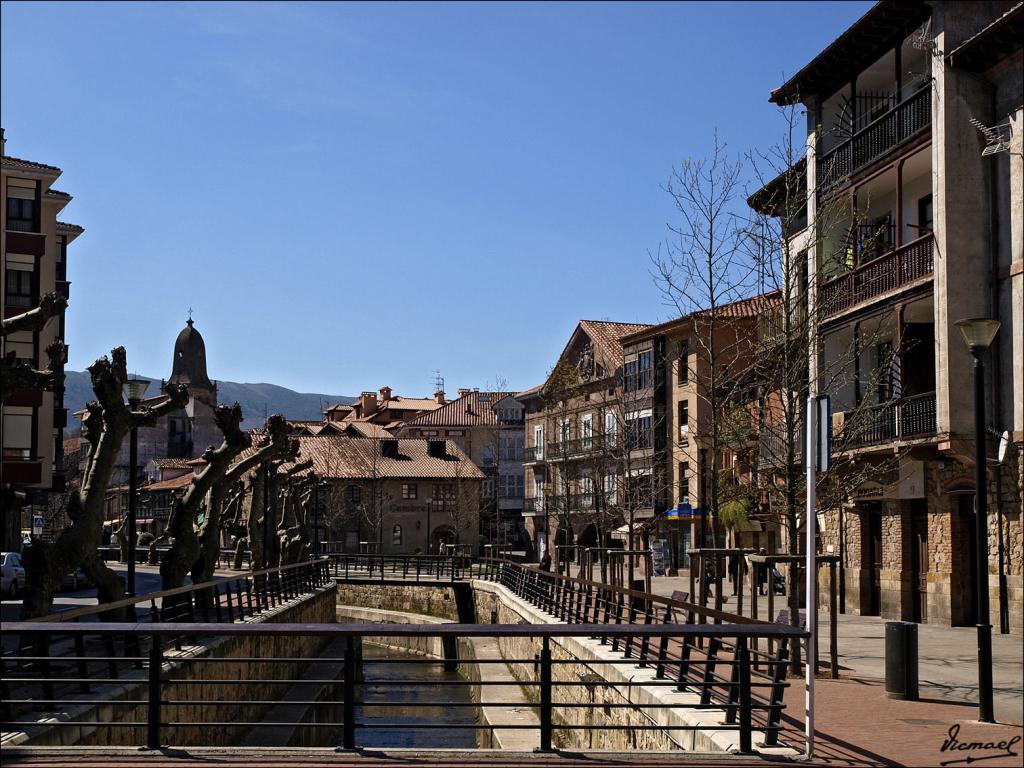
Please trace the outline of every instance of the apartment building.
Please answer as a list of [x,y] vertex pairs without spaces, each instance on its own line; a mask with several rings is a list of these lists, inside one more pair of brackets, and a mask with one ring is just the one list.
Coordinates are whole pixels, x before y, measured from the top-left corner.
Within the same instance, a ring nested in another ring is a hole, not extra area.
[[[56,292],[68,298],[70,285],[67,276],[67,246],[84,231],[80,226],[57,219],[73,196],[52,186],[62,174],[59,167],[7,155],[5,137],[0,136],[2,151],[0,182],[4,197],[0,230],[0,251],[3,261],[0,311],[6,319],[36,307],[44,294]],[[62,398],[49,392],[25,391],[13,394],[3,402],[1,426],[3,454],[0,464],[0,488],[3,492],[2,548],[19,549],[22,529],[30,528],[32,514],[46,515],[49,493],[63,491],[63,435],[68,421]],[[42,331],[17,333],[3,339],[0,353],[31,361],[35,368],[46,367],[46,347],[65,336],[64,314],[50,321]]]
[[[655,431],[653,413],[628,407],[654,370],[647,357],[625,361],[621,339],[649,327],[642,324],[583,320],[578,323],[545,383],[515,396],[524,408],[525,435],[524,524],[538,557],[557,544],[605,545],[610,532],[632,518],[635,526],[639,518],[653,514],[654,485],[651,456]],[[638,386],[623,397],[623,383],[627,375]]]
[[523,453],[524,439],[524,407],[511,392],[460,389],[456,399],[405,422],[397,434],[401,437],[450,440],[466,453],[485,476],[481,489],[480,533],[489,541],[503,545],[519,538],[522,532],[524,487]]
[[[774,292],[717,307],[713,316],[705,310],[650,327],[621,339],[626,369],[620,398],[627,404],[627,420],[635,415],[651,418],[652,434],[637,445],[633,455],[652,467],[653,489],[638,517],[658,519],[652,535],[662,540],[668,568],[688,568],[690,548],[714,545],[710,521],[712,472],[716,472],[722,487],[751,483],[756,447],[745,440],[738,443],[719,430],[718,449],[714,452],[711,430],[714,407],[721,423],[723,413],[735,405],[750,416],[750,433],[756,432],[756,405],[760,392],[752,376],[751,358],[757,351],[756,340],[763,318],[777,309],[778,295]],[[777,550],[780,530],[758,509],[750,509],[748,521],[720,534],[720,542]],[[716,374],[714,403],[711,394],[713,361]]]
[[[843,509],[825,512],[821,548],[841,555],[845,611],[948,625],[971,625],[976,619],[972,359],[955,323],[961,318],[996,317],[1003,324],[986,359],[990,510],[989,555],[991,614],[1021,632],[1021,497],[1024,432],[1024,265],[1022,135],[1024,9],[1019,2],[888,2],[883,0],[770,96],[775,104],[803,104],[807,113],[806,159],[791,171],[805,176],[806,220],[791,233],[790,252],[805,257],[809,304],[818,328],[809,363],[812,382],[832,394],[835,434],[843,436],[848,459],[880,466],[877,481],[864,483]],[[854,412],[863,418],[854,432],[850,422]],[[1009,446],[996,450],[1003,433]]]

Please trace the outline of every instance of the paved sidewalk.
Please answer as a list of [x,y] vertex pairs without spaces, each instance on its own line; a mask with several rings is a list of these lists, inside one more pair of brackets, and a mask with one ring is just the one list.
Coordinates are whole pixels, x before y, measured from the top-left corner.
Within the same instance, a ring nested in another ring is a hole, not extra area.
[[[922,699],[960,704],[977,703],[977,656],[976,633],[974,627],[950,627],[922,624],[918,628],[920,692]],[[878,617],[840,614],[837,620],[839,664],[842,676],[862,678],[866,680],[885,680],[884,632],[886,620]],[[995,714],[999,722],[1021,725],[1024,720],[1024,693],[1021,688],[1024,675],[1024,646],[1021,635],[1001,635],[993,634],[993,669]],[[652,579],[652,592],[669,597],[674,590],[689,591],[689,577],[656,577]],[[819,628],[825,644],[820,647],[820,657],[826,665],[828,660],[827,641],[829,614],[819,613]],[[736,612],[737,601],[725,584],[724,610]],[[767,619],[766,597],[759,599],[759,618]],[[786,597],[775,596],[775,612],[786,607]],[[750,615],[748,591],[744,596],[744,615]],[[713,607],[713,598],[709,598],[709,605]]]

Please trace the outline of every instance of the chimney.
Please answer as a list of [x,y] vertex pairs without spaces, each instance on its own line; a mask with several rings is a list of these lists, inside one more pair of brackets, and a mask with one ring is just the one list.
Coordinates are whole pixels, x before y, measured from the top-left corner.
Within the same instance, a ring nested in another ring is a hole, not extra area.
[[359,416],[365,418],[373,414],[377,408],[377,402],[376,393],[369,391],[363,391],[359,397],[359,407],[360,411]]
[[439,405],[446,405],[445,393],[443,390],[439,390],[434,393],[434,397],[436,401]]
[[380,440],[380,448],[381,456],[389,458],[397,458],[399,454],[399,446],[398,439],[394,438]]
[[427,441],[428,443],[428,456],[435,458],[447,458],[447,441],[442,439],[431,439]]
[[384,386],[379,389],[380,398],[382,401],[386,401],[392,399],[392,389],[388,386]]
[[460,398],[466,396],[471,393],[472,390],[468,388],[462,388],[458,389],[458,395]]

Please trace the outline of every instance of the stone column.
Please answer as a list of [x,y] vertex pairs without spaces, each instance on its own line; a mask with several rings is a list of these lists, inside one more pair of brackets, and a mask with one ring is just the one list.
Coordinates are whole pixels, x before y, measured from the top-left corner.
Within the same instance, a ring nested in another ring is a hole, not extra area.
[[887,500],[883,502],[882,523],[881,611],[882,618],[894,620],[910,620],[912,616],[912,575],[910,570],[911,558],[911,544],[909,512],[903,502],[898,500]]

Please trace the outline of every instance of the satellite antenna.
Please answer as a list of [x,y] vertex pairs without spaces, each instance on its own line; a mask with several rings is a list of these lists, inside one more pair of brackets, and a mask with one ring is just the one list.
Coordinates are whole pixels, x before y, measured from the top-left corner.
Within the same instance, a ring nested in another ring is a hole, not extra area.
[[1009,122],[989,127],[975,118],[971,117],[969,122],[986,138],[986,145],[980,154],[984,157],[1003,152],[1009,152],[1012,129]]
[[997,458],[999,465],[1003,464],[1006,458],[1010,444],[1010,432],[1007,430],[1002,432],[998,448]]

